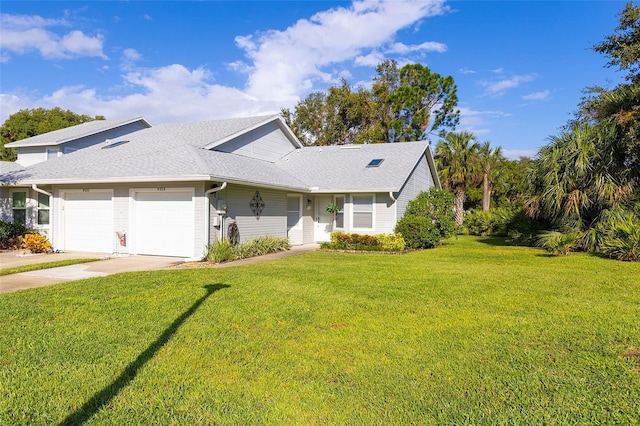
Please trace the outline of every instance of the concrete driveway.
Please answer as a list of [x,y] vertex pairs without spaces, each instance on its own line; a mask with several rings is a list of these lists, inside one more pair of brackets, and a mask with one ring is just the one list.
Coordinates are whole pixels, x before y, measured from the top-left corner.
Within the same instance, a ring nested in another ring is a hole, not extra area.
[[41,287],[63,282],[108,275],[123,272],[157,270],[171,268],[184,262],[183,258],[151,256],[105,256],[105,254],[78,252],[56,253],[36,255],[21,255],[20,252],[11,251],[0,253],[0,267],[5,268],[31,264],[51,262],[63,260],[85,258],[100,258],[100,261],[8,275],[0,276],[0,293],[6,293],[24,289]]

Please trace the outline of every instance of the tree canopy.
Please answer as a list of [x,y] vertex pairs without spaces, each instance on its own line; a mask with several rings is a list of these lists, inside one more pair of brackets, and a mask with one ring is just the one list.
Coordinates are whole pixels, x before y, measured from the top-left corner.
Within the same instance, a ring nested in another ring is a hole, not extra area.
[[60,129],[95,120],[104,120],[104,116],[99,116],[91,117],[87,115],[76,114],[69,110],[64,110],[58,107],[51,108],[53,109],[38,108],[21,110],[9,116],[0,128],[0,160],[7,161],[15,161],[16,157],[15,150],[5,148],[5,144],[31,137],[41,134]]
[[304,145],[324,145],[358,143],[378,143],[422,140],[431,134],[438,134],[448,128],[454,129],[459,120],[457,89],[452,77],[444,77],[419,64],[409,64],[399,69],[396,60],[386,60],[377,66],[371,90],[360,87],[354,88],[343,78],[339,85],[330,87],[326,92],[313,92],[295,106],[294,110],[282,109],[282,115]]

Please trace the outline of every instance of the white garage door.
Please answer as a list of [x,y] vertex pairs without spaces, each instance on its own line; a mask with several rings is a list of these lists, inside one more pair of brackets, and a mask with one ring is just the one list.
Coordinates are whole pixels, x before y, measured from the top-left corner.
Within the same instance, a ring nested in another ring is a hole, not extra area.
[[83,192],[79,193],[69,192],[64,194],[64,249],[71,251],[83,251],[111,253],[113,249],[114,238],[112,191],[107,192]]
[[193,257],[194,251],[194,210],[193,191],[173,191],[167,190],[159,192],[136,192],[135,197],[135,249],[137,254],[157,255],[183,257]]

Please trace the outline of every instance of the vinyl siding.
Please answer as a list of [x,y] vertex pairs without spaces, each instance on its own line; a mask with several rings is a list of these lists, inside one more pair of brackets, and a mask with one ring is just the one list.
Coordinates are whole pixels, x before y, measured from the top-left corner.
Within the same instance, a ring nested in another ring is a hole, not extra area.
[[413,200],[421,191],[427,191],[434,186],[434,181],[426,157],[423,156],[411,173],[405,184],[396,196],[397,200],[397,220],[401,219],[404,215],[409,201]]
[[[223,226],[223,230],[225,238],[230,220],[236,220],[240,235],[240,242],[248,242],[259,236],[287,237],[286,210],[287,192],[233,185],[229,185],[225,190],[219,192],[218,199],[222,200],[227,206],[227,212]],[[266,205],[260,217],[257,219],[250,206],[251,201],[257,190]]]
[[63,154],[67,148],[76,150],[88,147],[96,144],[105,142],[106,139],[111,139],[118,138],[130,133],[146,128],[148,127],[142,123],[138,121],[133,123],[103,132],[74,140],[58,145],[30,147],[24,147],[18,148],[18,158],[16,162],[26,167],[30,165],[48,160],[46,152],[48,148],[59,150]]
[[292,152],[295,148],[275,122],[273,122],[242,135],[241,136],[214,148],[215,151],[227,152],[267,161],[274,162]]
[[0,220],[5,221],[11,221],[11,206],[12,208],[11,202],[9,188],[5,187],[0,187]]

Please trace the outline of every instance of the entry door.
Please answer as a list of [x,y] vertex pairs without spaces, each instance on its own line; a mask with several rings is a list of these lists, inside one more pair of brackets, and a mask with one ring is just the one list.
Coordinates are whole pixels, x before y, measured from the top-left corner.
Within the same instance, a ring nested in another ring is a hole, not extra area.
[[318,196],[316,199],[316,205],[315,238],[316,242],[326,242],[330,241],[330,235],[333,229],[333,225],[334,217],[332,213],[326,213],[326,207],[333,203],[333,196]]

